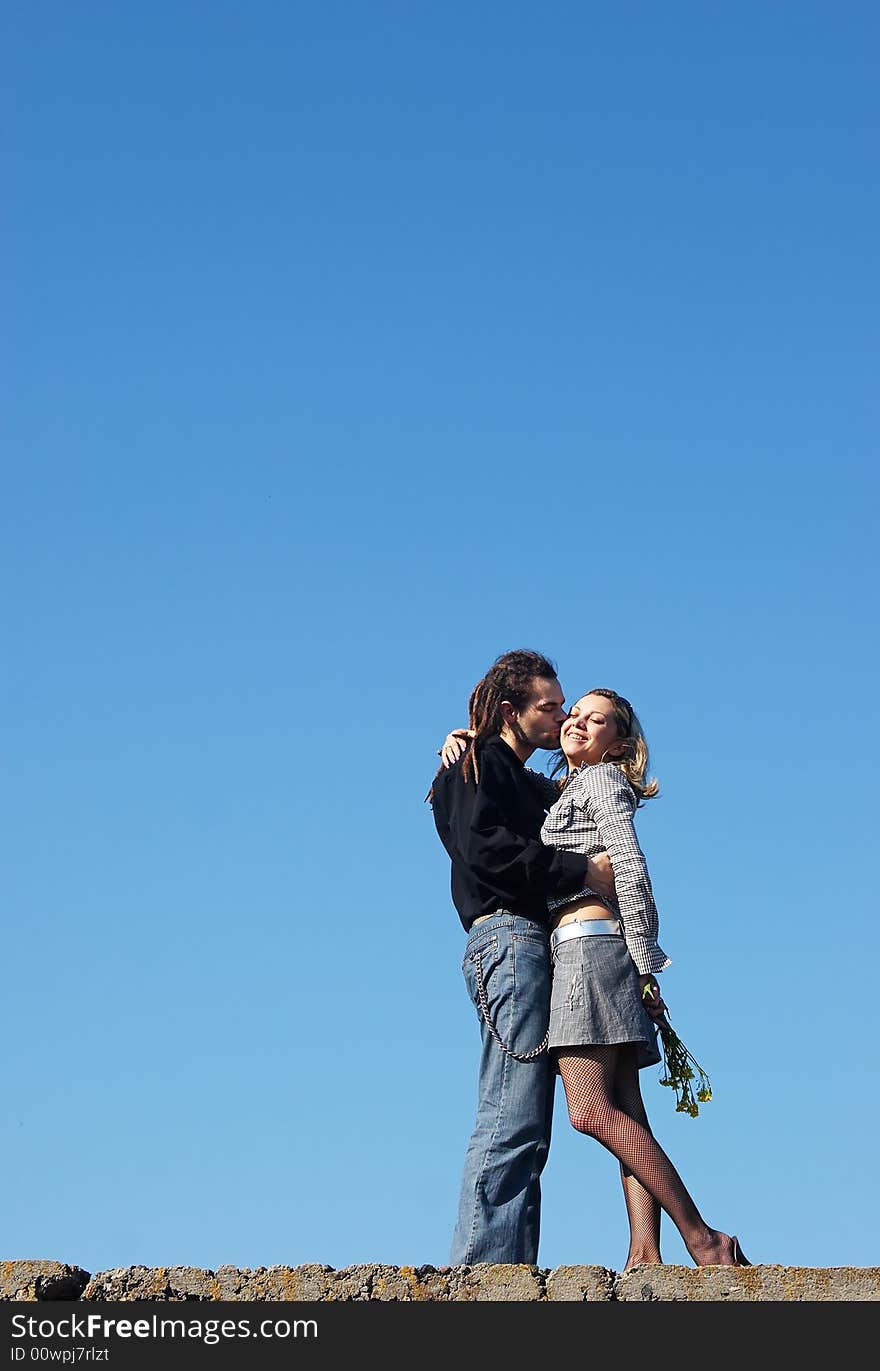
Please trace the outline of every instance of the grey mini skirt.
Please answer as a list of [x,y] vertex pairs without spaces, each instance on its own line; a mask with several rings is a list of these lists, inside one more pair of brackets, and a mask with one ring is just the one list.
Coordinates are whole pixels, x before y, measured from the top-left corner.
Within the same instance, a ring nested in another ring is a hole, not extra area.
[[637,1046],[637,1066],[641,1068],[659,1063],[661,1059],[655,1026],[641,1004],[637,971],[622,936],[611,934],[571,938],[558,944],[552,951],[552,988],[548,1047],[560,1049],[575,1047],[632,1043]]

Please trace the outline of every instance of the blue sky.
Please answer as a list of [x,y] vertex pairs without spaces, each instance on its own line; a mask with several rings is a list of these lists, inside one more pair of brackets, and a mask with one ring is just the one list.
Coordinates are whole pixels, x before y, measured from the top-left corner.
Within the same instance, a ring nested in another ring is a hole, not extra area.
[[[642,1085],[654,1127],[709,1221],[738,1234],[751,1260],[816,1266],[877,1264],[876,781],[877,225],[877,8],[867,4],[268,3],[38,3],[9,6],[5,157],[14,194],[2,229],[12,327],[3,403],[3,834],[5,1120],[0,1147],[2,1255],[85,1265],[445,1262],[474,1101],[478,1030],[458,969],[463,937],[449,898],[447,863],[423,801],[446,729],[464,720],[469,689],[501,650],[528,645],[554,656],[569,701],[596,684],[617,687],[640,711],[662,792],[639,816],[671,966],[662,979],[673,1022],[712,1076],[716,1098],[688,1120],[648,1071]],[[546,1186],[540,1264],[624,1264],[625,1216],[614,1159],[568,1127],[560,1090]],[[665,1259],[688,1261],[677,1232],[664,1220]]]

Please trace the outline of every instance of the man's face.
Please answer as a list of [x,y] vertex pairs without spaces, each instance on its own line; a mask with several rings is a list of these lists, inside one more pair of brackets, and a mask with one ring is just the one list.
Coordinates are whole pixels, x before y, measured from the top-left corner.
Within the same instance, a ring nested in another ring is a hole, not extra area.
[[514,731],[518,728],[524,741],[532,747],[540,749],[553,749],[559,746],[560,729],[567,716],[563,707],[564,696],[557,678],[536,678],[532,681],[530,695],[522,709],[517,713],[515,723],[510,725]]

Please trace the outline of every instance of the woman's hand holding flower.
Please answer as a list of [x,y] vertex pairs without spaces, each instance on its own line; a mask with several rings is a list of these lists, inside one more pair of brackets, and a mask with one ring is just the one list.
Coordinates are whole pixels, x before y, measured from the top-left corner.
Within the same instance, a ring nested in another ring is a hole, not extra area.
[[653,975],[639,975],[640,993],[645,1010],[654,1023],[660,1023],[667,1011],[667,1007],[662,997],[657,980]]
[[685,1046],[665,1016],[666,1007],[660,999],[663,1010],[659,1017],[652,1013],[652,1007],[658,1002],[653,998],[651,983],[654,977],[642,976],[642,999],[647,1013],[657,1022],[663,1057],[663,1072],[659,1083],[673,1088],[676,1099],[676,1112],[683,1112],[694,1118],[699,1114],[698,1104],[712,1100],[711,1083],[704,1069]]

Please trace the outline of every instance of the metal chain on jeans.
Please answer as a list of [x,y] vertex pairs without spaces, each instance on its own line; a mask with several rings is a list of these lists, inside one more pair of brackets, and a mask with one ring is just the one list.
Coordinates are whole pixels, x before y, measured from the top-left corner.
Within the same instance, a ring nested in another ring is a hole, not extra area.
[[483,976],[481,951],[475,951],[474,956],[476,968],[476,979],[479,1001],[484,1021],[497,1044],[505,1054],[518,1061],[525,1062],[533,1059],[545,1052],[548,1046],[550,1033],[549,1025],[543,1040],[537,1048],[525,1053],[517,1053],[505,1045],[490,1018],[489,1006]]

